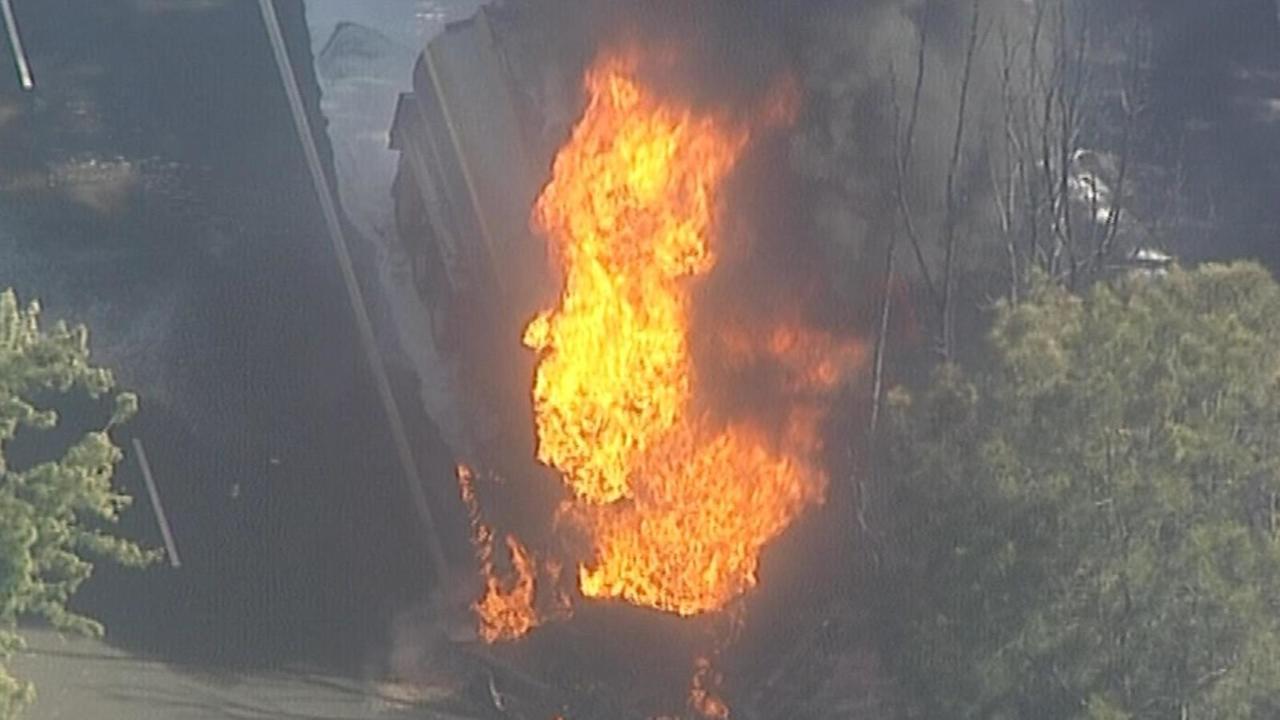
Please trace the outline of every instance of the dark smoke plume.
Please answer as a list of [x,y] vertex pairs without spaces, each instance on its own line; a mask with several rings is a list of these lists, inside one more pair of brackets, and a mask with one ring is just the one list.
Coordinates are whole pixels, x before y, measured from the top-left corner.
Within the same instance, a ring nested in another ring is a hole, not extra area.
[[[982,37],[971,65],[958,183],[967,201],[957,212],[963,222],[978,223],[986,185],[987,159],[1000,99],[1000,31],[1025,27],[1030,6],[1023,0],[981,0],[977,3],[912,0],[708,0],[544,0],[532,3],[560,52],[583,67],[600,51],[633,44],[669,53],[674,60],[647,79],[658,92],[671,94],[701,110],[744,117],[759,111],[765,97],[788,77],[802,89],[802,104],[794,125],[784,131],[763,134],[740,163],[724,197],[717,268],[699,290],[694,335],[700,366],[717,367],[715,339],[724,326],[803,325],[866,338],[871,336],[884,279],[884,248],[900,222],[895,154],[902,152],[907,115],[913,114],[910,161],[902,181],[930,263],[937,261],[936,237],[943,223],[941,190],[954,150],[958,100],[976,7]],[[732,387],[720,394],[742,405],[741,389]],[[916,111],[915,86],[921,58],[924,64]],[[899,273],[915,274],[904,251]]]

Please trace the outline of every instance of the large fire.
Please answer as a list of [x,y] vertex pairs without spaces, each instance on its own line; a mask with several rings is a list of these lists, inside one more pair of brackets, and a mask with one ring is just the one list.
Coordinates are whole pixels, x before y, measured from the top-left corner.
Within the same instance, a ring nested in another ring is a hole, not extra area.
[[[539,460],[558,470],[571,493],[560,518],[590,537],[592,555],[577,568],[579,589],[585,597],[612,598],[686,616],[720,608],[756,584],[760,552],[806,509],[823,501],[828,480],[817,459],[819,428],[830,392],[862,360],[861,348],[838,344],[821,334],[792,326],[725,334],[722,343],[732,362],[763,358],[778,365],[799,398],[767,429],[749,421],[720,419],[703,405],[690,340],[694,287],[716,267],[717,216],[722,186],[759,126],[699,112],[652,92],[639,80],[631,55],[604,55],[586,74],[587,109],[554,163],[552,179],[536,202],[533,222],[549,241],[564,278],[559,305],[528,324],[523,342],[540,353],[533,390]],[[782,115],[776,103],[758,113],[770,123]]]

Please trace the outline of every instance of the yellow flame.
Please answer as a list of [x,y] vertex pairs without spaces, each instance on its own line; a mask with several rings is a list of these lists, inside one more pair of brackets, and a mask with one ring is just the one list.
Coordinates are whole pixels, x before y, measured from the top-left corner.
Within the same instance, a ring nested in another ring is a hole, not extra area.
[[[564,277],[560,305],[535,317],[527,326],[523,341],[540,355],[533,388],[539,460],[559,470],[572,496],[562,513],[591,537],[593,557],[578,568],[579,588],[586,597],[613,598],[686,616],[716,609],[756,584],[760,551],[808,506],[823,502],[827,479],[814,461],[819,413],[807,406],[793,409],[782,437],[771,437],[743,423],[720,423],[695,407],[695,371],[689,343],[693,283],[713,270],[716,211],[722,184],[748,143],[749,130],[658,97],[640,83],[629,55],[604,56],[586,75],[587,109],[554,163],[553,176],[536,203],[533,223],[548,238]],[[807,335],[792,332],[759,343],[758,352],[796,357],[800,376],[835,383],[841,374],[839,361],[801,350]],[[776,108],[765,114],[775,123]]]

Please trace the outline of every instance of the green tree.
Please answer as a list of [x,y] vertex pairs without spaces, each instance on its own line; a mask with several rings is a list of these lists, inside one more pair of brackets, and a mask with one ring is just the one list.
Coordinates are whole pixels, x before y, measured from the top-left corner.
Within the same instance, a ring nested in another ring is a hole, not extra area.
[[1103,283],[1079,297],[1041,281],[1023,303],[999,306],[990,339],[989,365],[966,375],[952,366],[943,368],[917,400],[900,391],[889,396],[890,444],[884,468],[894,485],[888,601],[884,613],[894,624],[888,651],[903,682],[929,718],[1280,718],[1280,326],[1280,288],[1260,266],[1244,263]]
[[[22,646],[15,626],[20,617],[40,617],[62,630],[100,635],[101,625],[68,609],[69,599],[93,570],[92,559],[108,559],[134,566],[144,565],[154,557],[134,543],[112,535],[109,530],[130,499],[112,489],[113,469],[123,456],[108,432],[136,412],[136,397],[127,393],[113,393],[114,381],[110,371],[90,365],[86,328],[58,323],[48,330],[40,327],[38,305],[21,308],[13,291],[0,292],[0,720],[13,719],[34,696],[33,688],[6,673],[3,662]],[[58,424],[57,405],[78,393],[113,402],[111,416],[104,427],[85,432],[54,458],[21,468],[7,466],[5,450],[18,433],[50,431]]]

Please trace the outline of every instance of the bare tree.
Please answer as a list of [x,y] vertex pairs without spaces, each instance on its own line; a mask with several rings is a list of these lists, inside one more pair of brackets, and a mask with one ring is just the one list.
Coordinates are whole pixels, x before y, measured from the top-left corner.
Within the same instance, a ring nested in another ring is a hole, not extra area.
[[926,257],[925,246],[927,242],[918,226],[907,185],[913,169],[913,153],[925,81],[932,3],[926,2],[919,25],[914,84],[905,126],[903,124],[898,85],[894,69],[890,68],[891,97],[894,113],[895,192],[899,217],[912,248],[919,272],[934,303],[939,321],[937,344],[939,355],[945,360],[951,359],[954,348],[954,311],[957,247],[960,238],[958,224],[962,209],[960,181],[965,158],[967,121],[977,53],[985,34],[981,28],[981,0],[973,0],[957,99],[953,139],[942,191],[944,210],[940,225],[935,231],[942,256],[939,285]]
[[[1090,4],[1055,0],[1034,4],[1027,28],[1001,26],[1001,61],[1002,145],[989,157],[994,215],[1010,267],[1010,299],[1014,301],[1035,270],[1070,287],[1079,287],[1107,270],[1123,250],[1119,243],[1138,123],[1145,108],[1141,83],[1146,45],[1141,23],[1135,17],[1127,31],[1122,63],[1107,61],[1116,54],[1101,50],[1091,24]],[[1119,114],[1119,126],[1110,151],[1090,149],[1089,145],[1104,140],[1097,119]]]

